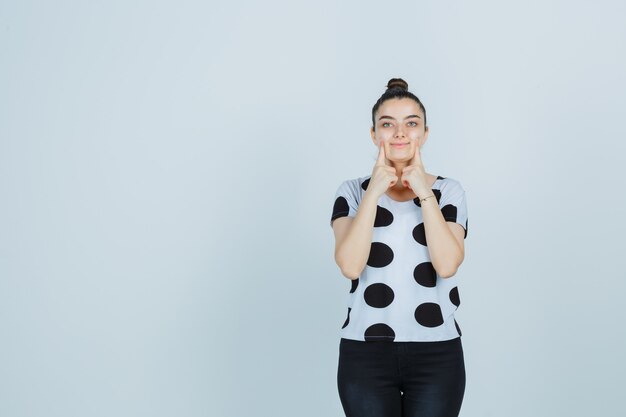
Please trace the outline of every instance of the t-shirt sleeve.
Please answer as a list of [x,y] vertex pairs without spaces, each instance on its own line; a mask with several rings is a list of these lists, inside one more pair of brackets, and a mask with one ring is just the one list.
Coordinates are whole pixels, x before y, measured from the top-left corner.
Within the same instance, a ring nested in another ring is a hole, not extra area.
[[334,199],[334,203],[330,220],[330,224],[332,228],[332,221],[338,218],[347,216],[350,217],[355,217],[358,207],[358,189],[354,188],[358,186],[354,180],[346,180],[340,185],[336,191]]
[[461,225],[465,230],[464,238],[467,238],[468,228],[468,215],[465,191],[459,182],[455,180],[451,180],[441,191],[442,193],[439,204],[443,216],[446,221],[455,222]]

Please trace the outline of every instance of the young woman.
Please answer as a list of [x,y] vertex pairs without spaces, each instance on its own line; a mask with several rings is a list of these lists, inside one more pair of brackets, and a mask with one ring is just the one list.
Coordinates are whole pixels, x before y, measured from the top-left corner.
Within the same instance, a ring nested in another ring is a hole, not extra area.
[[465,388],[465,369],[460,328],[453,315],[460,303],[455,275],[464,258],[464,244],[468,223],[465,193],[459,181],[425,172],[420,153],[429,133],[424,105],[409,90],[405,80],[394,78],[388,82],[387,89],[373,107],[371,137],[378,150],[378,157],[370,175],[344,181],[337,189],[331,219],[335,237],[335,260],[343,275],[351,280],[347,316],[340,331],[339,355],[337,381],[340,398],[346,417],[457,417],[460,410]]

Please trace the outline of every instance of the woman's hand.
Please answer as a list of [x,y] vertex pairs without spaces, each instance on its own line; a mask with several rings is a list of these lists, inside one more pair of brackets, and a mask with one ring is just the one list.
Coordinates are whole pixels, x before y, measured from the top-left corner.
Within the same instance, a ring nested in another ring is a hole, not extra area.
[[387,191],[387,189],[394,186],[398,180],[395,167],[388,164],[385,154],[384,141],[380,139],[379,146],[379,152],[378,157],[373,169],[369,184],[368,183],[367,191],[369,191],[378,198]]
[[407,166],[403,168],[401,180],[403,185],[410,188],[418,197],[422,198],[432,194],[432,190],[428,186],[427,179],[421,158],[419,147],[419,142],[416,142],[414,155]]

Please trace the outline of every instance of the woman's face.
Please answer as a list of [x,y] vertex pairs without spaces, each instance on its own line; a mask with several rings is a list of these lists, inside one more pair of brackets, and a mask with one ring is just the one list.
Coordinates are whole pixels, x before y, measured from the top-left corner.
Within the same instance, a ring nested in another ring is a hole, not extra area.
[[413,100],[409,98],[404,98],[398,99],[394,98],[385,101],[379,108],[375,116],[375,131],[372,127],[370,134],[374,143],[378,147],[380,140],[384,141],[385,155],[387,159],[393,162],[400,162],[409,161],[414,155],[416,146],[421,147],[426,142],[428,135],[428,130],[425,126],[424,121],[424,116],[418,104]]

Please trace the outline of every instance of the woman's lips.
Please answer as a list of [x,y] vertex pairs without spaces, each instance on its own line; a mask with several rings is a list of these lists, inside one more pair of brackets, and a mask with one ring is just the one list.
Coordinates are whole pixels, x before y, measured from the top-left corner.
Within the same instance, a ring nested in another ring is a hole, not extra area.
[[391,144],[392,147],[401,148],[409,145],[407,144],[409,143],[405,143],[403,144]]

